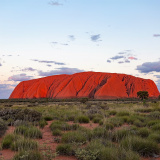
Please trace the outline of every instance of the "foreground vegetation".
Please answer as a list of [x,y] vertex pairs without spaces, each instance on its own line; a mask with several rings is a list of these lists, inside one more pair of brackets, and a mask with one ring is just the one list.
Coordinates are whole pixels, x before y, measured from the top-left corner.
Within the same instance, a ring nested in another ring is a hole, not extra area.
[[[143,157],[150,157],[155,158],[160,155],[160,150],[159,146],[160,142],[160,102],[156,100],[146,102],[136,101],[98,101],[64,102],[56,102],[44,101],[40,103],[38,101],[30,102],[16,102],[11,105],[5,103],[1,103],[0,108],[0,137],[2,137],[1,145],[1,149],[8,149],[18,152],[13,158],[13,160],[21,160],[19,159],[28,160],[49,160],[53,159],[56,155],[73,156],[80,160],[139,160]],[[47,121],[52,121],[49,127],[54,139],[54,143],[58,144],[54,153],[48,149],[43,150],[37,141],[43,138],[42,130],[47,125]],[[14,132],[9,134],[5,134],[7,127],[11,125],[15,126]]]

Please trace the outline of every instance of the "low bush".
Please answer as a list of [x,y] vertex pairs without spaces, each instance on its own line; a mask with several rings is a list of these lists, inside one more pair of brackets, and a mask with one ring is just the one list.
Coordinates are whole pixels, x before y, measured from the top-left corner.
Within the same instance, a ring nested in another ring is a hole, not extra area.
[[2,137],[3,136],[7,129],[7,124],[4,122],[5,121],[0,118],[0,137]]
[[124,150],[123,148],[107,147],[105,148],[104,148],[101,150],[100,151],[98,158],[100,160],[140,160],[140,158],[138,154],[130,150]]
[[138,120],[136,120],[132,123],[137,127],[144,127],[145,125],[145,123],[144,123],[137,119]]
[[160,125],[160,120],[152,120],[148,122],[147,125],[148,126],[150,127],[154,125],[159,123]]
[[117,116],[129,116],[131,114],[129,112],[125,111],[121,111],[117,113]]
[[34,151],[22,151],[16,154],[13,158],[13,160],[43,160],[43,159],[39,151],[35,150],[36,151],[32,150]]
[[160,112],[158,111],[153,111],[155,112],[150,112],[150,114],[148,116],[154,119],[160,119]]
[[67,123],[62,121],[56,120],[58,121],[53,121],[51,125],[50,126],[50,127],[53,132],[55,129],[63,130],[63,131],[67,130],[71,130],[71,126]]
[[49,121],[53,120],[53,117],[47,115],[43,117],[45,119],[43,120]]
[[160,143],[160,134],[158,133],[151,133],[148,137],[148,139],[155,141],[158,143]]
[[140,128],[138,131],[138,135],[140,135],[142,137],[148,137],[150,133],[150,130],[146,127],[142,127],[144,128]]
[[110,112],[109,110],[109,115],[116,115],[117,113],[117,111],[115,110],[111,110]]
[[153,156],[155,154],[159,154],[159,149],[158,144],[153,141],[149,139],[144,139],[140,137],[136,136],[130,136],[128,137],[127,137],[120,142],[122,143],[120,143],[122,147],[124,147],[126,149],[130,149],[130,150],[138,152],[140,155],[145,156]]
[[94,117],[96,118],[93,118],[93,123],[99,123],[101,120],[102,119],[98,117]]
[[7,134],[3,139],[1,145],[2,145],[2,149],[7,149],[11,147],[13,141],[19,137],[13,134]]
[[112,130],[114,127],[112,123],[105,123],[104,127],[105,125],[105,129],[110,130]]
[[122,118],[118,117],[111,117],[113,118],[109,118],[107,122],[112,123],[114,127],[118,127],[122,125],[124,122]]
[[153,125],[151,128],[156,131],[159,131],[160,129],[160,123]]
[[72,148],[72,145],[70,144],[61,144],[56,147],[56,152],[60,155],[65,155],[70,156],[74,154],[74,152]]
[[38,149],[38,145],[36,141],[26,138],[20,138],[16,140],[12,143],[11,148],[12,150],[17,151],[22,151],[33,150],[37,150]]
[[52,135],[55,136],[61,136],[62,135],[62,131],[58,129],[56,129],[52,131]]
[[98,128],[94,128],[92,132],[92,138],[95,138],[93,139],[98,138],[106,138],[107,137],[107,133],[108,133],[106,129],[103,127],[96,127]]
[[42,134],[40,130],[37,128],[33,126],[28,127],[26,126],[18,126],[18,128],[17,126],[14,132],[14,133],[24,135],[25,137],[34,138],[42,138]]
[[78,143],[86,143],[88,139],[89,140],[91,137],[91,131],[86,129],[82,129],[84,130],[80,130],[69,132],[68,132],[62,135],[62,142],[67,143],[75,143],[73,142]]
[[112,133],[112,140],[118,142],[120,141],[127,136],[131,134],[130,130],[123,128],[118,130],[117,130]]
[[42,127],[42,129],[48,124],[46,120],[44,119],[43,119],[39,121],[39,125],[41,129]]
[[82,115],[82,116],[77,117],[76,121],[78,121],[80,123],[89,123],[90,120],[89,119],[87,116]]

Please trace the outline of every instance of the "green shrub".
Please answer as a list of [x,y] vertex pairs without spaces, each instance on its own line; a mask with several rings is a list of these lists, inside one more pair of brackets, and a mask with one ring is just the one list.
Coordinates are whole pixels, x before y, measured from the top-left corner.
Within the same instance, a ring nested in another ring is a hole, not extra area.
[[2,149],[7,149],[11,147],[13,141],[18,138],[16,135],[12,134],[8,134],[3,138],[2,142],[1,146],[2,144]]
[[105,123],[105,128],[108,130],[112,130],[114,127],[112,123]]
[[7,129],[7,125],[0,117],[0,137],[2,137]]
[[144,113],[152,112],[154,110],[151,108],[142,108],[134,110],[137,112]]
[[153,125],[151,128],[156,131],[159,131],[160,129],[160,123]]
[[130,150],[124,150],[123,148],[107,147],[105,148],[104,148],[101,150],[100,151],[98,158],[100,160],[140,160],[140,159],[139,155]]
[[52,135],[55,136],[61,136],[62,134],[61,130],[57,129],[56,129],[52,131]]
[[159,154],[159,148],[157,144],[158,143],[156,143],[153,141],[148,139],[144,139],[140,137],[136,136],[130,136],[128,137],[127,137],[121,141],[121,146],[127,149],[130,149],[139,153],[140,155],[145,156],[153,156],[155,154]]
[[112,123],[114,127],[118,127],[122,125],[124,122],[122,118],[118,117],[113,117],[109,119],[108,118],[108,122]]
[[90,137],[89,133],[90,134],[89,130],[76,130],[78,131],[69,132],[62,135],[62,142],[67,143],[75,143],[73,142],[80,143],[86,143],[86,142]]
[[98,117],[94,117],[96,118],[93,118],[93,123],[99,123],[101,120],[102,119]]
[[43,119],[39,121],[39,125],[41,129],[42,127],[42,129],[48,124],[46,120],[44,119]]
[[156,124],[160,123],[160,121],[158,120],[152,120],[150,121],[146,124],[150,127]]
[[117,130],[112,133],[112,140],[118,142],[130,134],[131,134],[130,130],[123,128],[118,130]]
[[105,129],[101,127],[97,127],[93,129],[92,134],[92,138],[101,138],[106,136],[106,129]]
[[22,151],[18,153],[14,156],[13,160],[43,160],[43,159],[39,151],[35,150],[36,151],[32,150],[34,151]]
[[150,133],[150,130],[148,128],[144,127],[145,128],[140,128],[138,131],[138,135],[140,135],[142,137],[148,137]]
[[109,110],[109,115],[116,115],[117,113],[117,111],[115,110],[111,110],[110,112]]
[[34,138],[42,138],[42,134],[40,130],[37,128],[33,126],[28,127],[26,126],[18,126],[18,128],[17,126],[14,132],[14,133],[19,134],[21,134],[25,136],[25,137]]
[[117,116],[129,116],[131,114],[129,112],[125,111],[121,111],[117,113]]
[[84,149],[78,148],[75,152],[75,156],[76,156],[78,160],[97,160],[97,159],[99,152],[99,151],[86,150]]
[[77,121],[80,123],[89,123],[90,120],[89,119],[87,116],[82,115],[82,116],[77,117]]
[[146,125],[144,123],[137,119],[137,120],[134,121],[133,124],[138,127],[144,127]]
[[49,121],[53,120],[53,117],[46,115],[45,117],[44,115],[44,120]]
[[151,133],[148,137],[148,139],[150,139],[157,142],[158,143],[160,143],[160,134],[158,133]]
[[58,121],[53,121],[51,125],[50,126],[51,130],[54,131],[56,129],[63,130],[63,131],[67,130],[71,130],[71,127],[68,123],[61,121],[56,120]]
[[74,130],[76,130],[80,128],[80,125],[76,123],[75,123],[71,125],[71,129]]
[[154,119],[160,119],[160,112],[158,111],[153,111],[155,112],[151,112],[148,116]]
[[59,155],[65,155],[70,156],[74,154],[74,152],[72,148],[72,145],[70,144],[61,144],[57,146],[56,149],[56,153],[57,151]]
[[37,150],[38,149],[38,145],[36,141],[26,138],[20,138],[16,140],[12,143],[11,148],[12,150],[17,151],[22,151],[33,150]]

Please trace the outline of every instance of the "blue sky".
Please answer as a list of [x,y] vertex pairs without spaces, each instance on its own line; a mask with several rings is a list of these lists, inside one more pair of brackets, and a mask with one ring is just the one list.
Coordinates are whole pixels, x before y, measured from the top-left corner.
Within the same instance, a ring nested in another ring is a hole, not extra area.
[[15,86],[21,81],[52,75],[61,74],[70,74],[78,72],[87,71],[122,73],[129,74],[135,76],[154,80],[160,90],[160,0],[101,0],[30,0],[24,1],[14,0],[0,0],[0,87],[0,99],[4,98],[8,98]]

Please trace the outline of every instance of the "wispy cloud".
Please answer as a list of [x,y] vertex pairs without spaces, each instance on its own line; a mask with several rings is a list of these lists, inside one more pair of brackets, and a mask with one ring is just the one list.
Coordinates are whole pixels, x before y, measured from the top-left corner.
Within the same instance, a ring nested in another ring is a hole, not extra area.
[[138,65],[136,69],[137,70],[142,73],[156,72],[160,72],[160,61],[156,61],[158,62],[146,62],[141,65]]
[[[116,55],[108,59],[107,62],[112,63],[110,62],[115,61],[120,64],[125,63],[129,63],[133,60],[138,60],[138,58],[134,57],[136,56],[132,54],[132,50],[127,50],[120,52]],[[119,60],[121,61],[116,61]]]
[[50,43],[54,45],[59,45],[68,46],[70,44],[66,43],[61,43],[54,41]]
[[92,40],[90,41],[96,42],[100,41],[101,35],[99,34],[95,35],[91,35],[90,39]]
[[51,63],[52,63],[56,65],[67,65],[65,63],[61,62],[51,61],[45,60],[31,59],[33,61],[41,63],[48,63],[46,64]]
[[123,56],[122,56],[116,55],[116,56],[109,58],[113,60],[117,60],[123,58],[125,57]]
[[63,4],[57,1],[50,1],[49,4],[55,6],[62,6]]
[[122,64],[124,63],[124,61],[120,61],[117,63]]
[[128,59],[133,60],[139,60],[135,57],[131,56],[132,57],[128,57]]
[[1,62],[0,65],[1,66],[2,66]]
[[14,75],[8,78],[8,81],[24,81],[29,80],[33,78],[33,76],[28,76],[24,73],[20,74]]
[[27,68],[21,69],[21,71],[24,71],[22,72],[27,71],[35,71],[37,70],[31,67],[29,67]]
[[160,37],[160,34],[154,34],[153,37]]
[[76,39],[74,35],[68,35],[68,38],[73,41]]
[[46,72],[39,70],[41,71],[38,71],[39,76],[49,76],[53,75],[66,74],[72,74],[80,72],[83,72],[85,70],[81,70],[77,68],[73,68],[64,67],[60,68],[57,68],[57,69]]
[[111,63],[111,60],[107,60],[108,63]]

